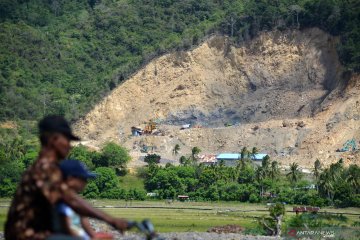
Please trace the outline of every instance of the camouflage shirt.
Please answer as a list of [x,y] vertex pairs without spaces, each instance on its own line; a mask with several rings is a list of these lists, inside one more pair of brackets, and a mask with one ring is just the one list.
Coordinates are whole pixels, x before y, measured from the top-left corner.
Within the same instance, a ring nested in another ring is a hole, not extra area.
[[5,225],[5,238],[9,240],[16,239],[44,239],[52,233],[53,225],[53,209],[55,204],[67,190],[67,186],[63,181],[61,171],[58,164],[46,158],[40,158],[24,173],[9,210],[7,221]]

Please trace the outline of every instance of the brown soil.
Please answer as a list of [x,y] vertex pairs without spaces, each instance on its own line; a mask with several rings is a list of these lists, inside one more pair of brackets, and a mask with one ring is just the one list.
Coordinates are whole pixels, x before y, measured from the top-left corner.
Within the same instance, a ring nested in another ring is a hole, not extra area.
[[224,233],[241,233],[244,229],[244,228],[238,225],[226,225],[224,226],[218,226],[210,228],[207,232]]
[[[285,32],[268,32],[240,46],[233,46],[226,37],[218,36],[213,37],[192,51],[168,54],[154,60],[117,88],[76,124],[76,131],[85,139],[84,144],[97,148],[107,141],[112,140],[129,148],[134,159],[130,166],[137,166],[143,164],[140,159],[145,154],[140,152],[141,145],[154,146],[154,151],[164,158],[176,161],[180,156],[172,156],[172,148],[178,143],[181,148],[180,155],[188,155],[192,147],[197,146],[201,148],[203,153],[238,152],[244,146],[251,147],[255,146],[275,159],[286,165],[294,161],[305,167],[310,167],[317,158],[328,164],[342,157],[346,158],[346,163],[358,163],[356,153],[336,153],[336,149],[341,148],[346,140],[354,138],[360,141],[360,106],[358,76],[349,77],[344,74],[336,52],[336,39],[318,29],[309,29],[302,32],[297,31]],[[143,125],[151,119],[156,120],[161,133],[157,136],[131,137],[131,126]],[[201,127],[180,130],[180,126],[187,123]]]
[[8,121],[4,122],[0,122],[0,128],[7,129],[16,129],[18,127],[16,123],[12,121]]

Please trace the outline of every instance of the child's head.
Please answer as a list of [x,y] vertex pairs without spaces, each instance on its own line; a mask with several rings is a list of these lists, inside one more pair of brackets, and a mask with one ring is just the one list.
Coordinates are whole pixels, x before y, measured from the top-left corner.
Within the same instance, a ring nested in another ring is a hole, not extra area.
[[93,178],[97,175],[88,171],[86,167],[82,162],[75,160],[65,160],[60,163],[60,167],[64,177],[65,181],[70,188],[79,193],[79,192],[83,191],[86,186],[88,178]]

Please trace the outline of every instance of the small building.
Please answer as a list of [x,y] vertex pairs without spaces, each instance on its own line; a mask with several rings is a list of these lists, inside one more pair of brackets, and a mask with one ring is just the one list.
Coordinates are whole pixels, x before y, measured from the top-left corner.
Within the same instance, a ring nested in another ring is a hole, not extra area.
[[185,201],[189,200],[189,196],[185,195],[178,195],[179,202],[180,201]]
[[157,197],[158,195],[158,194],[154,192],[150,192],[145,195],[148,197]]
[[218,165],[222,160],[225,164],[225,166],[236,166],[238,162],[238,161],[241,157],[241,154],[237,153],[221,153],[216,156],[216,158]]
[[307,186],[301,187],[297,187],[293,189],[316,189],[316,185],[314,184],[312,184]]
[[216,155],[212,154],[203,154],[198,156],[198,162],[207,166],[215,165],[217,161],[216,159]]
[[265,157],[269,154],[260,153],[256,153],[258,154],[251,155],[251,160],[256,161],[262,161],[264,157]]
[[131,126],[131,132],[133,136],[139,136],[143,134],[143,131],[141,127],[137,127],[133,126],[132,128]]

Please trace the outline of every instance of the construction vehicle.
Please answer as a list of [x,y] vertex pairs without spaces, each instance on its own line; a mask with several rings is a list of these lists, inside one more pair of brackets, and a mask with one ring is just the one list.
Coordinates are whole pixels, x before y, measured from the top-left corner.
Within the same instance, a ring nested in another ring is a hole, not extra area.
[[346,142],[341,149],[338,149],[337,152],[343,152],[354,151],[358,150],[357,144],[355,140],[356,139],[352,139],[347,141]]
[[149,120],[151,121],[147,122],[144,130],[144,134],[152,134],[152,133],[156,128],[157,127],[155,122],[153,120]]

